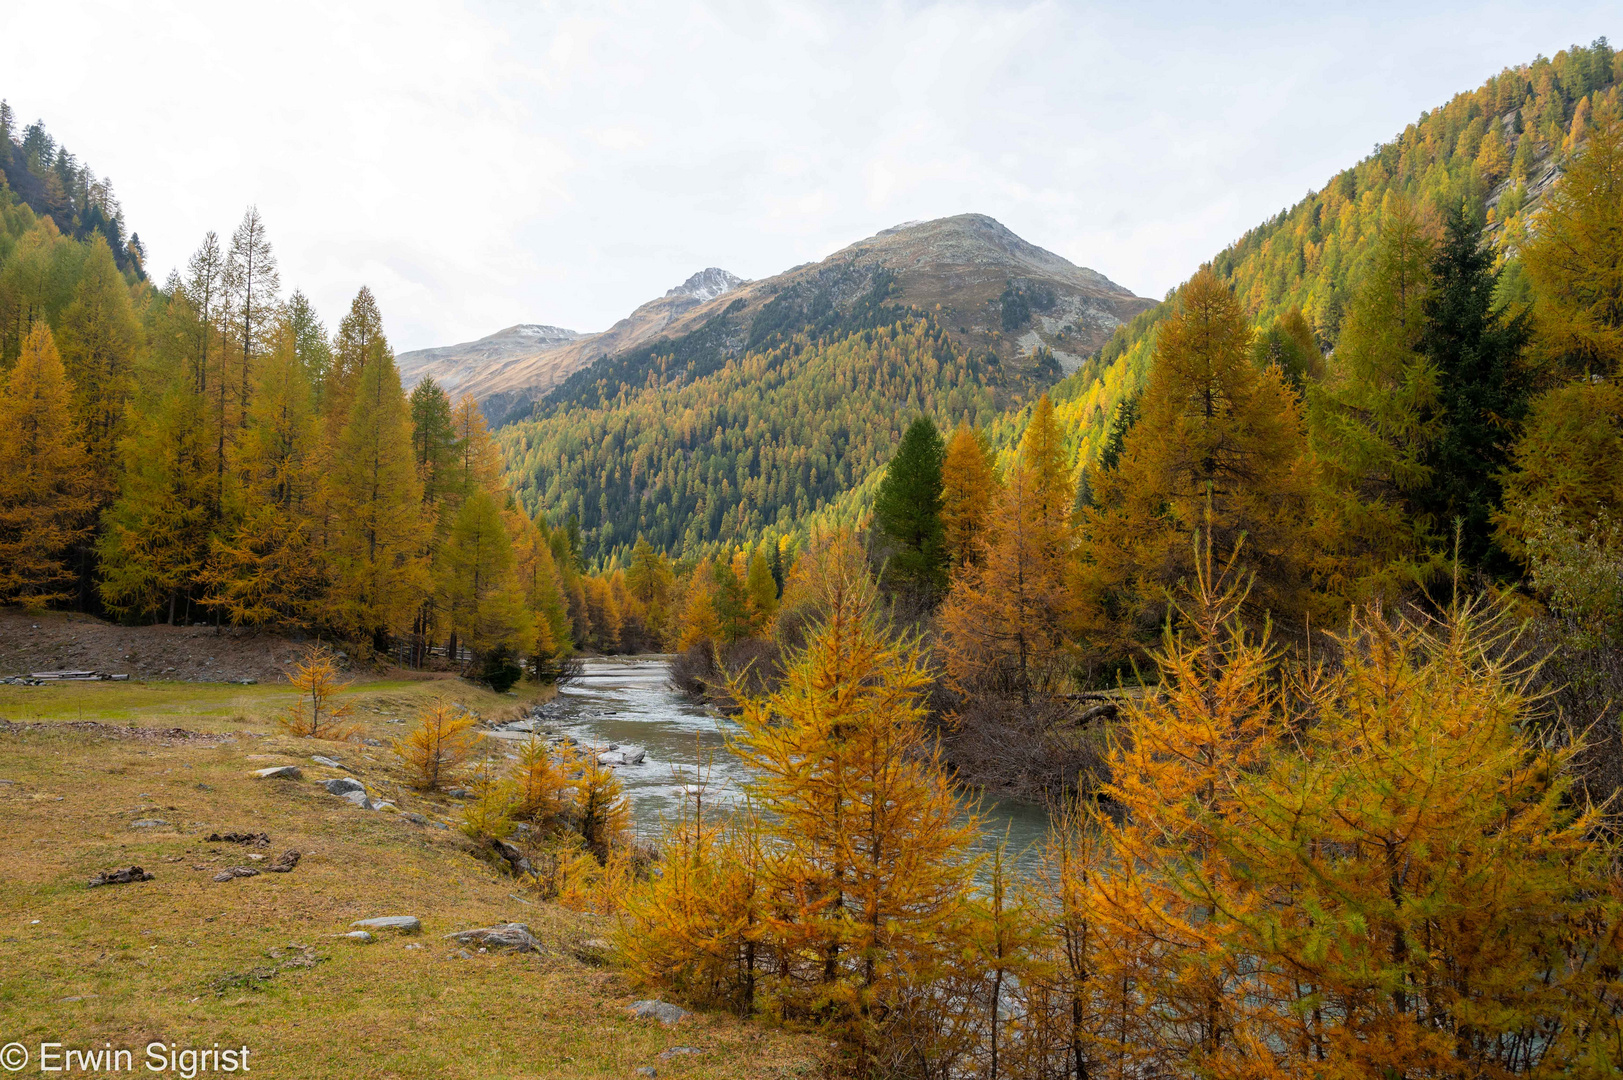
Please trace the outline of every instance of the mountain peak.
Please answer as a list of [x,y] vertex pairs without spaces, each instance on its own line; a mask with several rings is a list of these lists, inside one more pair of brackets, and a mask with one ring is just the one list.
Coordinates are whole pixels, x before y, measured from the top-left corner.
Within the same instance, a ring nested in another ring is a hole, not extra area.
[[700,303],[704,303],[745,283],[745,280],[721,268],[709,267],[694,274],[679,286],[671,289],[664,296],[669,297],[689,297]]

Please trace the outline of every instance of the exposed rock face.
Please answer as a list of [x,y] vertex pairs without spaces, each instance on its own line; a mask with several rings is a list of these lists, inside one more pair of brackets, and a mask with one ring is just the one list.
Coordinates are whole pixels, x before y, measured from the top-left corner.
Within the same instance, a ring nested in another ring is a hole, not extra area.
[[707,310],[745,284],[742,278],[713,266],[695,274],[663,296],[638,306],[631,314],[601,333],[586,335],[548,349],[483,366],[457,387],[459,393],[471,393],[480,402],[487,417],[495,423],[543,396],[570,375],[603,357],[636,348],[687,324],[689,314],[702,308]]

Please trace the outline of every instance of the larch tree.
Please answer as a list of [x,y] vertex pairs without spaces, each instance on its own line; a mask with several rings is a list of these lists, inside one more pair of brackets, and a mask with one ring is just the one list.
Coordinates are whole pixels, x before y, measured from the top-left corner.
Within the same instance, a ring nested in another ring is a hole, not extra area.
[[745,585],[746,598],[751,625],[758,635],[770,629],[777,610],[777,588],[772,576],[770,565],[762,552],[758,549],[750,557]]
[[981,560],[998,487],[989,447],[983,434],[965,423],[957,428],[947,446],[942,463],[942,500],[941,521],[949,571],[954,571]]
[[16,363],[0,385],[0,602],[39,606],[67,598],[77,574],[69,564],[70,552],[85,540],[93,526],[97,487],[72,409],[72,391],[48,326],[42,320],[29,332]]
[[1623,363],[1623,119],[1611,102],[1596,110],[1583,147],[1575,154],[1535,216],[1533,234],[1520,256],[1534,291],[1534,352],[1541,360],[1567,375],[1614,375]]
[[441,586],[441,599],[454,639],[480,656],[503,644],[524,655],[533,645],[534,625],[527,613],[510,536],[492,497],[480,489],[462,503],[451,528],[446,549],[447,572]]
[[222,278],[232,322],[232,336],[236,338],[239,394],[237,427],[246,427],[256,362],[270,347],[280,282],[276,260],[257,206],[249,206],[233,235],[228,251]]
[[233,448],[228,504],[229,530],[215,541],[211,570],[212,600],[234,624],[308,626],[320,595],[320,569],[311,534],[312,505],[319,489],[314,467],[315,420],[308,375],[297,355],[295,327],[285,322],[279,325],[270,354],[259,362],[246,427]]
[[633,600],[641,607],[646,625],[657,636],[663,638],[670,624],[674,591],[674,575],[668,558],[640,535],[632,550],[631,564],[626,573],[626,586]]
[[874,498],[873,527],[881,540],[885,579],[899,587],[928,596],[946,586],[946,554],[942,522],[942,470],[944,447],[938,430],[928,416],[920,416],[905,431]]
[[98,590],[104,604],[114,613],[127,618],[161,617],[172,624],[192,620],[194,605],[203,599],[203,579],[210,562],[212,541],[223,521],[213,439],[204,400],[187,380],[160,388],[156,398],[135,402],[121,447],[122,465],[116,499],[102,516],[102,531],[97,543],[100,566]]
[[406,629],[430,586],[421,538],[425,527],[420,486],[412,460],[408,407],[392,357],[387,352],[366,363],[356,379],[346,422],[338,438],[328,474],[328,501],[334,534],[330,543],[332,623],[352,633],[369,637],[380,650],[391,635]]
[[289,298],[285,310],[286,321],[293,331],[295,353],[305,372],[311,386],[313,403],[319,413],[323,405],[323,395],[330,377],[333,359],[331,346],[324,324],[308,298],[297,289]]
[[760,938],[770,943],[776,959],[766,988],[775,1009],[791,1016],[824,1016],[868,1044],[911,996],[920,993],[954,948],[950,929],[961,916],[975,867],[972,850],[976,816],[966,814],[928,745],[923,694],[930,679],[916,642],[890,639],[879,622],[875,584],[860,560],[827,560],[807,645],[789,656],[781,686],[768,697],[744,697],[734,748],[756,777],[748,787],[772,843],[762,874],[766,901]]
[[1277,366],[1260,369],[1250,360],[1250,328],[1229,287],[1209,271],[1202,271],[1183,287],[1177,312],[1160,327],[1153,367],[1139,405],[1140,419],[1126,437],[1120,466],[1100,475],[1093,505],[1083,515],[1084,544],[1076,576],[1088,635],[1126,654],[1149,641],[1172,612],[1168,603],[1179,582],[1193,579],[1197,535],[1226,555],[1242,547],[1241,562],[1258,579],[1247,610],[1257,622],[1269,611],[1277,618],[1301,616],[1307,609],[1310,508],[1310,484],[1300,403]]
[[1071,664],[1070,628],[1074,620],[1074,599],[1065,579],[1074,544],[1071,516],[1072,491],[1063,443],[1049,398],[1045,394],[1036,404],[1021,443],[1018,459],[1000,491],[981,562],[959,566],[938,620],[944,635],[947,676],[960,691],[1012,694],[1028,705],[1033,695],[1051,692],[1064,682]]
[[330,374],[322,395],[324,409],[335,427],[341,427],[349,415],[349,408],[363,372],[368,365],[387,357],[392,365],[393,355],[383,330],[382,317],[370,288],[363,286],[353,300],[349,311],[341,320],[333,341]]
[[62,360],[75,393],[75,411],[85,437],[87,449],[101,476],[112,474],[127,403],[132,392],[136,352],[141,340],[141,328],[132,306],[128,286],[118,270],[108,244],[98,237],[91,243],[73,301],[63,314],[59,334]]
[[413,433],[413,459],[424,493],[425,506],[435,507],[456,479],[457,440],[452,421],[452,405],[447,395],[431,377],[425,377],[413,389],[409,398]]

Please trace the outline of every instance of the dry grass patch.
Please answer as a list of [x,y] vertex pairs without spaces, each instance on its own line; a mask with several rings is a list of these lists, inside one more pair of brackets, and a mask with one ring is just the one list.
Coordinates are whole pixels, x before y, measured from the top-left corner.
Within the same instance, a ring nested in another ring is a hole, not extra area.
[[[207,714],[205,687],[175,693],[140,685],[81,687],[102,717],[142,716],[163,728],[188,715],[197,729],[233,733],[224,739],[98,737],[68,723],[10,727],[0,735],[0,896],[0,1041],[132,1048],[138,1064],[147,1041],[186,1046],[249,1045],[255,1072],[270,1077],[625,1077],[653,1065],[662,1077],[796,1076],[819,1073],[814,1041],[720,1015],[697,1016],[670,1030],[626,1015],[633,992],[614,971],[582,962],[609,927],[551,904],[516,901],[514,881],[497,873],[458,832],[414,824],[402,814],[361,811],[324,792],[315,781],[333,773],[309,762],[311,753],[327,753],[357,767],[356,775],[410,812],[449,818],[454,804],[415,797],[388,748],[288,738]],[[478,954],[466,959],[442,934],[503,921],[526,922],[543,945],[544,955]],[[424,932],[359,946],[340,937],[355,919],[392,914],[420,916]],[[293,872],[213,882],[228,866],[263,866],[288,848],[304,855]],[[134,863],[157,875],[152,882],[85,888],[95,872]],[[394,714],[429,683],[355,690],[358,698],[378,693]],[[267,849],[204,841],[215,831],[267,832]],[[255,780],[250,770],[281,762],[301,765],[303,781]],[[258,717],[286,706],[269,688],[246,688]],[[78,708],[72,697],[39,686],[41,712]],[[659,1051],[683,1044],[706,1052],[659,1060]],[[466,705],[481,708],[465,686],[457,687]],[[183,709],[150,712],[153,701]],[[167,824],[136,829],[137,819]]]

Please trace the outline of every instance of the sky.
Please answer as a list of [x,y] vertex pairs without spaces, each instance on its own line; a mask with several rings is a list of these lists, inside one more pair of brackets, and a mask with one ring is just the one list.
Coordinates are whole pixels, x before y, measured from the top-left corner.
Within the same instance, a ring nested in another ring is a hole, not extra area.
[[23,122],[42,118],[51,134],[112,184],[159,280],[184,263],[209,229],[227,238],[251,203],[265,218],[287,292],[301,288],[333,327],[362,283],[374,290],[396,351],[468,341],[521,321],[598,331],[708,265],[756,279],[814,260],[899,222],[977,211],[1144,296],[1159,297],[1234,239],[1397,134],[1420,114],[1509,66],[1623,29],[1616,2],[1388,3],[1110,3],[818,3],[778,0],[540,3],[451,0],[81,3],[9,4],[0,90]]

